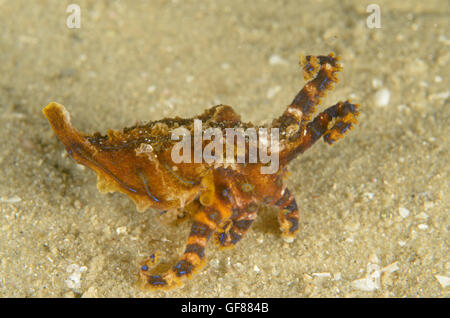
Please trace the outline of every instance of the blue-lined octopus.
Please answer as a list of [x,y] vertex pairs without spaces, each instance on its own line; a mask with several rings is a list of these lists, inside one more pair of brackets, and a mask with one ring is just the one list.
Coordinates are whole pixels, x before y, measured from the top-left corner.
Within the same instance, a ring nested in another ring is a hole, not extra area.
[[[91,135],[82,134],[72,126],[69,114],[62,105],[51,103],[42,110],[56,134],[65,146],[68,153],[78,162],[94,170],[98,178],[97,187],[102,192],[122,192],[132,199],[139,211],[152,208],[164,211],[176,209],[182,210],[190,216],[192,224],[184,253],[173,267],[163,274],[155,273],[150,269],[157,261],[154,254],[144,261],[139,273],[140,285],[147,290],[168,289],[180,285],[183,279],[191,276],[205,264],[205,247],[212,236],[221,248],[232,247],[239,242],[254,222],[260,203],[280,208],[279,221],[282,237],[291,242],[299,229],[299,212],[293,193],[285,186],[288,164],[322,137],[327,144],[333,144],[357,123],[358,106],[349,101],[339,102],[312,118],[319,101],[337,80],[337,72],[343,70],[333,53],[327,56],[308,56],[300,58],[304,78],[308,81],[295,97],[281,116],[265,127],[279,132],[279,144],[276,150],[271,149],[271,155],[276,155],[280,166],[271,173],[261,173],[267,162],[238,161],[239,156],[249,159],[250,140],[245,139],[244,151],[239,153],[237,147],[233,148],[232,161],[193,162],[174,160],[173,151],[176,144],[170,134],[174,129],[182,128],[191,133],[197,121],[202,123],[201,129],[213,128],[221,132],[231,128],[235,130],[262,127],[243,122],[230,106],[219,105],[206,110],[203,114],[191,119],[168,118],[126,128],[120,131],[110,129],[105,136],[98,133]],[[205,150],[213,140],[201,140],[201,150]],[[189,158],[194,155],[195,151],[183,153]]]

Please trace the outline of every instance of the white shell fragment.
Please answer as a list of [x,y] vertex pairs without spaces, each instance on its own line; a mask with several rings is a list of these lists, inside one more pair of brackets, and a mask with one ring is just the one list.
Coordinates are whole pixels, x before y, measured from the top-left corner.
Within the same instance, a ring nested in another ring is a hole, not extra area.
[[14,196],[10,198],[4,197],[0,197],[0,202],[9,203],[17,203],[21,201],[21,198],[15,195],[16,196]]
[[274,65],[287,64],[287,61],[279,56],[280,55],[273,54],[269,59],[269,63],[270,65]]
[[375,101],[376,105],[380,107],[384,107],[388,105],[390,100],[390,94],[391,96],[390,90],[386,88],[381,88],[383,89],[379,89],[375,94]]
[[82,273],[86,271],[88,267],[84,266],[81,266],[81,267],[77,264],[70,264],[66,269],[67,273],[71,274],[65,282],[66,284],[69,288],[77,290],[81,288],[81,277]]
[[374,253],[370,258],[366,269],[367,273],[365,277],[352,282],[352,286],[357,289],[364,291],[373,291],[377,290],[381,288],[381,277],[382,273],[389,275],[394,272],[400,269],[397,261],[383,268],[379,267],[379,261],[376,255]]
[[356,280],[352,282],[352,286],[357,289],[364,291],[374,291],[380,288],[380,284],[381,272],[380,268],[378,264],[374,264],[370,263],[367,266],[367,274],[364,278]]
[[312,276],[322,278],[331,278],[331,273],[327,272],[322,272],[324,273],[312,273]]
[[439,275],[434,275],[435,277],[441,285],[444,288],[448,287],[450,284],[450,277]]
[[399,209],[399,213],[402,218],[405,218],[409,216],[410,215],[410,211],[408,209],[401,207]]

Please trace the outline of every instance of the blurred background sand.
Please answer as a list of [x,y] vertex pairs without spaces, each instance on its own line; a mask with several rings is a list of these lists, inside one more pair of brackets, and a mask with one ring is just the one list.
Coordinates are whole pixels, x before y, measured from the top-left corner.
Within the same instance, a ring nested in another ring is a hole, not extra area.
[[[449,89],[450,37],[448,1],[271,1],[75,1],[81,8],[81,29],[69,29],[66,25],[68,1],[0,1],[0,204],[0,297],[414,297],[448,297],[450,269],[448,256],[449,196]],[[67,155],[40,110],[52,100],[64,104],[71,113],[74,126],[88,133],[131,126],[136,122],[175,116],[190,117],[217,103],[231,104],[244,120],[260,124],[280,115],[304,83],[298,64],[300,54],[323,55],[333,51],[342,56],[343,71],[334,90],[324,99],[320,109],[347,98],[361,105],[360,125],[331,148],[321,141],[291,164],[289,183],[301,211],[300,234],[292,244],[284,243],[279,234],[276,209],[262,207],[255,225],[235,249],[221,252],[211,243],[207,251],[208,265],[183,287],[169,292],[143,293],[135,287],[139,263],[152,252],[161,251],[162,261],[170,265],[182,253],[189,228],[188,222],[173,227],[161,220],[156,210],[138,214],[132,201],[119,193],[104,195],[97,191],[95,173],[79,167]],[[381,7],[381,29],[368,29],[366,7],[373,2]]]

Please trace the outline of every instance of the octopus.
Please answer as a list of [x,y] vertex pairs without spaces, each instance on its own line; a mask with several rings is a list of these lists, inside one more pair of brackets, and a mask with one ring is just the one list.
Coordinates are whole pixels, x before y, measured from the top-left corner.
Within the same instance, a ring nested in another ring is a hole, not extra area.
[[[280,208],[278,216],[282,239],[291,243],[299,229],[299,210],[292,192],[286,184],[289,163],[320,139],[331,145],[341,138],[357,124],[359,105],[347,100],[331,106],[313,118],[320,101],[338,80],[337,73],[342,70],[338,57],[332,53],[326,56],[301,56],[300,63],[304,78],[307,82],[280,116],[264,126],[257,126],[249,122],[243,122],[230,106],[218,105],[191,119],[169,118],[139,124],[120,130],[108,130],[105,136],[99,133],[85,134],[73,127],[69,114],[63,105],[52,102],[43,109],[43,113],[70,156],[77,162],[93,170],[97,175],[97,187],[100,192],[120,192],[126,195],[135,203],[137,210],[141,212],[150,208],[162,211],[176,211],[184,214],[192,222],[184,253],[172,267],[163,273],[158,273],[154,267],[158,260],[157,254],[152,254],[141,263],[138,279],[140,287],[146,290],[164,290],[181,286],[185,278],[189,278],[206,264],[205,249],[211,236],[221,249],[234,247],[246,234],[255,220],[261,204]],[[256,140],[249,135],[248,131],[266,132]],[[234,132],[235,136],[224,142],[223,134]],[[268,167],[274,163],[267,160],[268,156],[277,160],[275,170]],[[240,145],[229,144],[236,139],[243,141]],[[228,152],[225,160],[222,151],[225,146]],[[181,132],[174,139],[174,131]],[[258,150],[256,157],[250,151]],[[269,149],[269,130],[271,146],[277,144]],[[200,153],[204,157],[195,158]]]

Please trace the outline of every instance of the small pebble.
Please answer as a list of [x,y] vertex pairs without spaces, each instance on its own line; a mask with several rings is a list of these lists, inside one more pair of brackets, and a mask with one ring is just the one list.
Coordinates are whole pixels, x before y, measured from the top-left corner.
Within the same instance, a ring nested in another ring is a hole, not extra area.
[[281,89],[281,86],[276,86],[269,88],[269,89],[266,96],[267,96],[268,99],[270,99],[274,97]]
[[374,198],[375,194],[370,192],[365,192],[364,195],[365,196],[370,200],[372,200]]
[[375,101],[376,105],[380,107],[384,107],[388,105],[390,100],[390,96],[391,94],[388,88],[382,88],[375,93]]
[[408,209],[401,207],[399,209],[399,213],[402,218],[405,218],[409,216],[410,215],[410,211]]
[[151,93],[155,92],[156,88],[156,87],[155,85],[151,85],[147,88],[147,92],[151,94]]
[[279,56],[280,55],[272,55],[269,59],[269,63],[270,65],[274,65],[287,64],[287,61]]
[[127,227],[125,226],[121,227],[119,227],[116,229],[116,233],[120,235],[121,234],[126,234],[127,232]]
[[383,82],[379,79],[378,78],[374,78],[373,80],[372,78],[372,87],[376,89],[377,89],[381,87],[382,87]]
[[419,224],[418,227],[419,229],[424,230],[428,229],[428,225],[426,224]]
[[191,75],[187,75],[186,77],[186,81],[187,83],[191,83],[195,78],[195,77]]

